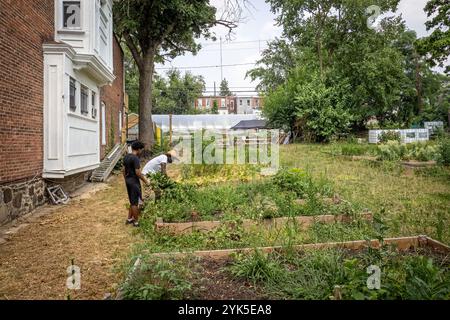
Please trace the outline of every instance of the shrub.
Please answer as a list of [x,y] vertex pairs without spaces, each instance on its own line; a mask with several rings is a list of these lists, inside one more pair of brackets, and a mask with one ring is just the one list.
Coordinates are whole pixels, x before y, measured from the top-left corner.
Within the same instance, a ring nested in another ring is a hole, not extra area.
[[385,144],[380,145],[378,148],[378,157],[380,160],[391,161],[396,161],[401,160],[406,153],[406,149],[405,145],[400,144],[398,141],[394,141],[390,140]]
[[400,144],[401,140],[401,135],[399,132],[395,131],[384,131],[380,134],[379,139],[380,143],[386,143],[389,141],[398,141]]
[[439,159],[439,151],[438,146],[420,142],[407,144],[402,144],[397,141],[388,141],[387,143],[382,145],[378,146],[378,158],[381,160],[391,161],[406,160],[429,161]]
[[299,197],[304,197],[309,194],[313,187],[312,179],[307,173],[300,169],[282,169],[273,177],[273,181],[276,186],[282,190],[291,191],[295,192]]

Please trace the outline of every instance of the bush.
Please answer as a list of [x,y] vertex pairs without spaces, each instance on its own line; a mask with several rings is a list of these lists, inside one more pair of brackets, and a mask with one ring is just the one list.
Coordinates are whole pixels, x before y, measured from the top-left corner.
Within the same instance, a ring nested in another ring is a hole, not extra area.
[[387,143],[382,145],[378,146],[378,156],[379,160],[392,161],[407,160],[426,161],[437,160],[440,158],[438,146],[420,142],[407,144],[402,144],[397,141],[388,141]]
[[395,131],[384,131],[380,134],[379,139],[380,143],[386,143],[389,141],[398,141],[400,144],[401,140],[401,135],[399,132]]
[[310,193],[313,187],[312,179],[307,173],[302,170],[298,169],[283,169],[278,172],[276,176],[273,177],[273,181],[276,186],[281,189],[287,191],[292,191],[296,193],[300,197],[304,197]]
[[378,158],[379,160],[390,161],[397,161],[402,159],[406,152],[406,148],[405,145],[400,144],[398,141],[394,141],[390,140],[392,141],[387,141],[387,144],[383,144],[378,147]]

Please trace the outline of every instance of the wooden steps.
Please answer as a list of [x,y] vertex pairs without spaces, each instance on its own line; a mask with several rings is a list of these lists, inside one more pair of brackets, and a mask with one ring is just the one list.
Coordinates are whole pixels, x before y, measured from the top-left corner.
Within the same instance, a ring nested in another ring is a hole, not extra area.
[[106,181],[118,162],[126,151],[126,145],[117,144],[104,160],[102,162],[98,168],[93,172],[91,178],[91,182],[98,183]]

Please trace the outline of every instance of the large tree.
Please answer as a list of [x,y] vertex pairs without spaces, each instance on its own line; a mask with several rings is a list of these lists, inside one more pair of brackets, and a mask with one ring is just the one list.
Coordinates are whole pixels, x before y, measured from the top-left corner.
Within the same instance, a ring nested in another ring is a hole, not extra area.
[[[139,112],[140,116],[139,125],[140,130],[139,137],[150,149],[154,142],[154,137],[152,121],[152,101],[154,67],[156,62],[162,62],[166,59],[171,59],[185,52],[191,52],[195,54],[201,47],[194,41],[202,36],[206,39],[215,38],[210,30],[213,26],[223,25],[231,29],[235,27],[239,16],[239,11],[234,10],[234,15],[227,14],[222,15],[223,19],[216,17],[216,8],[211,5],[208,0],[120,0],[114,2],[114,14],[115,32],[123,40],[133,56],[139,72]],[[232,8],[241,8],[237,2]],[[228,4],[231,0],[223,0]]]
[[175,69],[168,71],[166,77],[155,76],[154,84],[153,105],[153,114],[191,114],[196,113],[194,106],[195,100],[202,94],[205,89],[205,83],[203,77],[193,75],[189,72],[186,72],[183,76],[179,70]]
[[232,93],[229,88],[228,81],[225,79],[223,79],[220,85],[220,96],[231,96],[232,94]]
[[[430,0],[424,9],[429,19],[426,23],[427,30],[433,30],[430,36],[423,38],[418,41],[418,46],[421,53],[426,54],[429,62],[433,65],[437,65],[444,67],[450,56],[450,2],[446,0]],[[446,65],[446,72],[450,74],[450,65]]]

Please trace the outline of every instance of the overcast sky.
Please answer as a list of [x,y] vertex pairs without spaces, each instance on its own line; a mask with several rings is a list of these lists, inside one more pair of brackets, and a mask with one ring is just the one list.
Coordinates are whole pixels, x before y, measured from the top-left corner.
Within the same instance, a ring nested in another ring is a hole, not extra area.
[[[261,52],[266,46],[267,41],[281,35],[281,29],[275,25],[275,17],[270,11],[270,6],[262,0],[251,0],[253,7],[246,14],[246,20],[240,24],[236,30],[232,42],[223,42],[223,76],[228,80],[231,91],[253,90],[257,84],[245,78],[246,73],[261,56]],[[167,68],[174,67],[189,68],[193,74],[202,75],[206,81],[207,90],[212,92],[215,81],[218,89],[221,79],[221,68],[195,68],[205,66],[220,66],[220,42],[199,41],[203,44],[203,48],[195,57],[190,54],[176,58],[172,62],[157,66],[157,68]],[[423,9],[428,0],[401,0],[397,13],[402,15],[408,28],[416,31],[419,37],[427,35],[425,24],[427,17]],[[214,29],[218,37],[227,35],[227,30],[221,26]],[[219,7],[223,0],[213,0],[210,2]],[[158,69],[158,73],[164,74],[167,70]],[[238,95],[253,94],[242,92]]]

